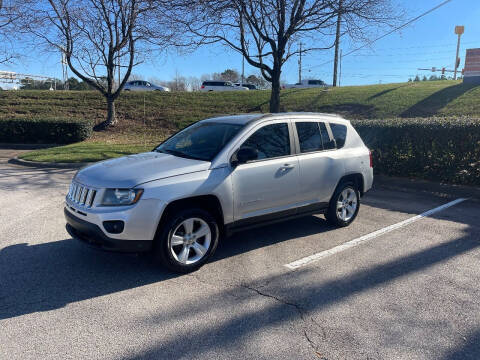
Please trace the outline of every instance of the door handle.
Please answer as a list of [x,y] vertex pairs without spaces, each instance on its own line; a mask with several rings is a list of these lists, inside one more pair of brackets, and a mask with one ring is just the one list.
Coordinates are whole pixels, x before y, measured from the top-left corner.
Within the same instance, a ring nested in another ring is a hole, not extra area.
[[283,170],[292,169],[295,167],[294,165],[286,163],[286,165],[285,163],[283,167],[282,165],[282,168]]

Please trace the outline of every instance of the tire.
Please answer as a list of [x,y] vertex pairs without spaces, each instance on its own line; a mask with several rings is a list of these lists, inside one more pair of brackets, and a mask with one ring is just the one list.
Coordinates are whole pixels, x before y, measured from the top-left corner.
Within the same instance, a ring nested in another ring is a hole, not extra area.
[[333,225],[339,227],[345,227],[351,224],[357,216],[360,206],[360,194],[356,185],[352,182],[343,182],[338,185],[330,201],[327,212],[325,216],[328,222]]
[[184,273],[195,271],[205,264],[215,251],[218,244],[219,236],[219,231],[217,223],[215,219],[211,214],[204,210],[199,208],[181,209],[169,215],[166,220],[162,223],[157,236],[155,246],[155,252],[156,256],[164,266],[175,272]]

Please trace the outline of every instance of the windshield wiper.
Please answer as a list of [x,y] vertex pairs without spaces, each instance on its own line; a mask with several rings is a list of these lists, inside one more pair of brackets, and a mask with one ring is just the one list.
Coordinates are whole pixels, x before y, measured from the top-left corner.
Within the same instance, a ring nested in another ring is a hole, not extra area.
[[191,159],[204,161],[208,161],[207,160],[184,153],[180,151],[168,149],[155,149],[155,151],[173,155],[176,156]]

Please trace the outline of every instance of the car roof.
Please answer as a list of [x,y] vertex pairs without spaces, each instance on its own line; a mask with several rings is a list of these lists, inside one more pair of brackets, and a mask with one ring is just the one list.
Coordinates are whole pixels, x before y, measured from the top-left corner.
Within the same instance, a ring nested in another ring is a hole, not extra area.
[[327,117],[334,121],[339,123],[343,122],[348,123],[349,121],[335,114],[322,113],[308,112],[287,112],[283,113],[278,113],[256,114],[247,114],[231,115],[227,115],[206,119],[201,121],[210,122],[221,122],[228,123],[245,125],[249,123],[267,119],[272,118],[281,118],[285,117],[289,118],[293,117],[297,119],[303,117],[311,119],[313,117]]
[[227,123],[244,125],[251,122],[258,120],[264,117],[269,114],[241,114],[239,115],[228,115],[211,118],[203,120],[201,121],[208,122],[214,122],[218,123],[220,122]]

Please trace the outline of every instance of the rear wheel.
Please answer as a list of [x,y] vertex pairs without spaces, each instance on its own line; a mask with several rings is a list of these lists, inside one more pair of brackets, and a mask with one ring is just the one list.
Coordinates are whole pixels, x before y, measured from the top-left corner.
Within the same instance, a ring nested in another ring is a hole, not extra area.
[[350,225],[355,219],[358,213],[360,206],[360,194],[354,183],[347,182],[349,183],[340,183],[330,201],[329,207],[326,216],[327,221],[333,225],[343,227]]
[[207,262],[217,247],[219,234],[218,227],[215,218],[203,209],[184,209],[171,214],[163,224],[157,239],[156,248],[157,255],[161,262],[170,269],[176,272],[184,273],[194,271]]

